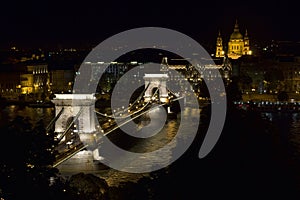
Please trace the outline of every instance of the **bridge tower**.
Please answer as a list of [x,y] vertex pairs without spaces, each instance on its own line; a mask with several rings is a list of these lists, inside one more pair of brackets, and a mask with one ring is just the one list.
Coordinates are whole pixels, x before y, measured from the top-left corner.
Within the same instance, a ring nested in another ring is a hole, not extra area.
[[55,123],[55,132],[59,134],[66,131],[70,122],[74,119],[74,126],[75,132],[82,136],[85,135],[85,137],[82,137],[81,140],[87,139],[86,134],[90,134],[96,132],[96,115],[94,111],[95,109],[95,105],[96,97],[92,94],[55,94],[55,98],[51,101],[55,104],[55,110],[56,116],[63,108],[63,112],[60,116]]
[[99,152],[96,144],[101,134],[96,130],[96,122],[97,118],[95,112],[95,104],[96,98],[94,94],[55,94],[55,98],[51,101],[55,104],[55,134],[56,132],[59,143],[57,148],[61,155],[55,165],[62,171],[78,170],[81,171],[88,171],[97,169],[98,162],[94,162],[100,159]]
[[147,72],[144,76],[146,90],[144,96],[144,101],[147,102],[148,102],[157,98],[153,96],[155,91],[158,89],[158,94],[157,92],[158,99],[161,103],[165,103],[169,101],[168,97],[167,82],[169,78],[168,73],[169,70],[168,59],[167,57],[163,57],[160,66],[160,71],[159,73],[147,74]]
[[158,89],[158,93],[157,94],[160,102],[164,103],[168,102],[168,98],[167,81],[169,78],[168,74],[164,73],[160,74],[145,74],[145,76],[144,77],[146,90],[144,96],[144,101],[147,102],[152,101],[150,100],[155,100],[156,97],[153,97],[154,94],[157,89]]

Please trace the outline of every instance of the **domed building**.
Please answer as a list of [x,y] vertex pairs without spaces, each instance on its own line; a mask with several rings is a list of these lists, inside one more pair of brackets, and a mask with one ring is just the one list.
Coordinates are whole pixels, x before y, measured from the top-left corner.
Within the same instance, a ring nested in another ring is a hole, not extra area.
[[237,21],[234,27],[234,30],[230,37],[228,44],[227,51],[226,55],[225,56],[225,52],[223,49],[222,39],[221,36],[220,31],[217,38],[216,51],[216,57],[222,57],[226,56],[229,58],[233,59],[237,59],[243,55],[252,55],[252,51],[250,50],[249,39],[248,34],[246,29],[244,37],[241,33],[240,34],[239,27]]

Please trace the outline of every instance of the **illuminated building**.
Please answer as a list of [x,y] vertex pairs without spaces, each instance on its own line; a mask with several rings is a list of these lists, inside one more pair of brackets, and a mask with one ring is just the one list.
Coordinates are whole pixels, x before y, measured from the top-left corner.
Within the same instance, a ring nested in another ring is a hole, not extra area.
[[18,98],[20,91],[20,79],[19,74],[12,72],[7,72],[5,73],[0,73],[0,96],[5,98],[9,100],[18,100]]
[[[35,94],[35,98],[40,99],[41,99],[45,98],[48,90],[49,85],[49,81],[48,66],[45,64],[46,65],[40,64],[36,65],[33,65],[27,66],[27,72],[24,73],[20,75],[21,83],[21,93],[25,95],[31,94]],[[43,98],[41,97],[44,96]]]
[[217,37],[216,52],[216,57],[224,57],[225,51],[224,53],[223,46],[223,42],[220,31],[219,32],[218,37]]
[[33,74],[31,73],[25,73],[27,74],[22,74],[20,75],[21,83],[21,93],[23,94],[27,94],[25,95],[33,93]]
[[74,71],[72,70],[62,70],[64,69],[58,70],[51,70],[50,73],[50,88],[52,93],[71,93],[72,91],[73,84],[74,80]]
[[[239,58],[243,55],[252,55],[252,51],[250,49],[250,41],[249,39],[247,30],[245,31],[245,35],[243,36],[240,32],[239,27],[237,22],[236,20],[236,24],[235,24],[233,33],[232,33],[228,42],[227,50],[227,54],[228,58],[234,59],[238,59]],[[223,48],[223,41],[220,32],[219,33],[217,38],[216,49],[216,57],[223,57],[225,56],[225,52]]]

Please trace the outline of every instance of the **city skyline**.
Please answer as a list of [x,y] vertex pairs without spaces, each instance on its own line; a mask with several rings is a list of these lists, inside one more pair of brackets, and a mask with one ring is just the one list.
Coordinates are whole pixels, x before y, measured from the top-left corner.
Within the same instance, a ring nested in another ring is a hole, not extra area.
[[87,0],[83,1],[53,0],[11,0],[2,2],[0,16],[0,130],[1,134],[0,151],[0,200],[13,199],[100,199],[104,200],[113,199],[191,199],[205,197],[221,197],[265,196],[269,198],[282,196],[286,199],[300,195],[300,30],[298,26],[300,15],[297,4],[286,1],[266,4],[258,1],[199,1],[194,0],[180,1]]
[[0,14],[0,20],[2,27],[0,35],[0,47],[4,48],[12,46],[29,47],[49,47],[63,45],[61,46],[79,47],[87,45],[96,45],[105,39],[113,35],[126,30],[139,27],[152,26],[168,28],[179,31],[193,38],[200,43],[215,44],[219,29],[226,40],[232,32],[237,19],[241,30],[247,29],[251,40],[256,43],[274,40],[283,40],[300,41],[300,31],[297,26],[300,16],[297,11],[297,7],[290,3],[286,2],[279,4],[274,4],[262,5],[253,1],[242,4],[239,2],[203,2],[197,5],[195,1],[185,1],[185,3],[177,3],[168,1],[160,2],[153,1],[150,3],[125,2],[121,1],[105,2],[85,1],[84,3],[70,2],[45,1],[42,3],[34,0],[23,2],[15,0],[3,3],[5,8]]

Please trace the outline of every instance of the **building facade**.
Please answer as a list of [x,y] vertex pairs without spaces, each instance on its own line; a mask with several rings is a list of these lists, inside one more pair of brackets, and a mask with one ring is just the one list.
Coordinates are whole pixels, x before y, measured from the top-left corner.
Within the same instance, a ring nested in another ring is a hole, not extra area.
[[20,81],[21,95],[30,95],[24,99],[32,98],[32,100],[41,100],[46,98],[47,94],[49,91],[49,78],[48,65],[46,64],[38,64],[36,65],[28,65],[25,73],[20,74]]
[[223,44],[223,39],[222,39],[220,31],[219,32],[217,39],[216,48],[216,57],[222,57],[226,56],[229,58],[233,59],[237,59],[241,57],[243,55],[252,55],[252,51],[250,49],[250,42],[247,30],[245,32],[244,36],[240,33],[239,26],[237,22],[237,20],[234,27],[234,30],[229,39],[227,47],[227,51],[225,51],[225,48]]

